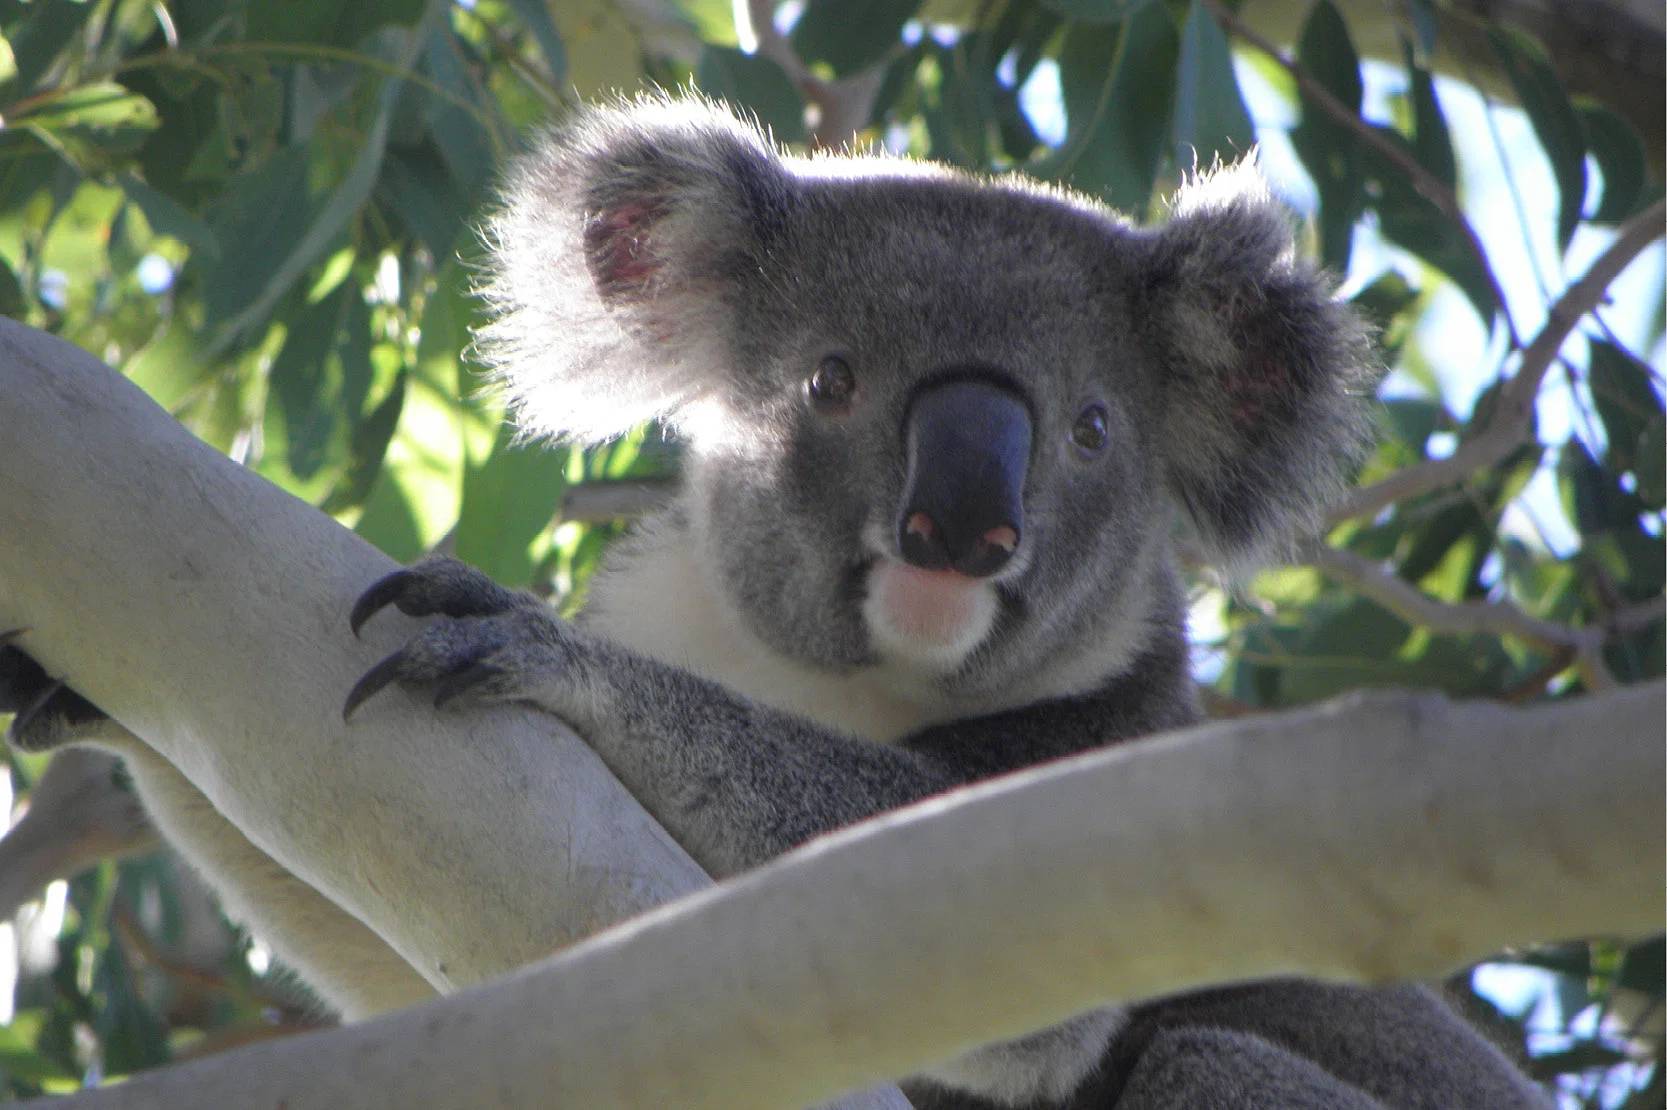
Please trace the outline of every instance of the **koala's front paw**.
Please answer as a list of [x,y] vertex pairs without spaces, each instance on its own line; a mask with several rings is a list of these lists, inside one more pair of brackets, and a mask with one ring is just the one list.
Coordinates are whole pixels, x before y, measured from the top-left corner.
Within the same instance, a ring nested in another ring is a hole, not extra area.
[[52,679],[30,655],[10,643],[22,635],[22,630],[0,631],[0,713],[15,713],[8,735],[12,744],[24,751],[43,751],[76,740],[90,725],[105,719],[105,714],[59,679]]
[[440,617],[403,647],[376,665],[349,692],[342,714],[346,720],[361,704],[393,682],[410,689],[431,689],[436,708],[456,703],[526,702],[569,716],[575,680],[584,672],[584,653],[576,633],[536,597],[501,587],[480,572],[455,560],[437,557],[386,577],[371,586],[353,607],[349,621],[355,632],[377,611],[391,604],[410,615]]

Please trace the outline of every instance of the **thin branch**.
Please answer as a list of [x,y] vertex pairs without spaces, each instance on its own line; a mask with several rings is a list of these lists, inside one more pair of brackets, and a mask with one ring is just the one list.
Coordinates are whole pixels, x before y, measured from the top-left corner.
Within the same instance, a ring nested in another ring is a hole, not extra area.
[[774,20],[775,0],[747,0],[745,15],[750,28],[737,28],[745,34],[748,30],[757,42],[757,53],[776,62],[815,109],[818,117],[811,134],[812,144],[818,148],[837,149],[846,146],[866,123],[884,76],[886,58],[859,72],[829,81],[813,74],[787,38],[776,28]]
[[1660,597],[1615,611],[1598,624],[1579,628],[1534,617],[1508,601],[1443,602],[1431,597],[1375,561],[1347,551],[1314,544],[1306,551],[1311,565],[1415,625],[1440,633],[1459,635],[1482,634],[1513,637],[1529,642],[1576,666],[1589,690],[1608,690],[1619,685],[1602,658],[1603,645],[1615,634],[1643,627],[1667,615],[1667,601]]
[[1407,178],[1417,192],[1437,208],[1462,234],[1470,250],[1479,261],[1514,347],[1520,347],[1520,339],[1503,292],[1494,275],[1481,240],[1465,214],[1454,190],[1422,166],[1408,150],[1387,137],[1334,96],[1302,66],[1284,55],[1276,45],[1237,19],[1217,0],[1205,0],[1218,24],[1234,35],[1264,53],[1291,76],[1305,97],[1332,119],[1349,130],[1388,161]]
[[1356,490],[1328,515],[1328,526],[1376,512],[1399,501],[1461,480],[1482,468],[1496,464],[1527,439],[1532,429],[1534,406],[1541,383],[1561,347],[1580,320],[1601,303],[1614,279],[1648,246],[1661,236],[1667,205],[1659,201],[1624,224],[1612,243],[1579,280],[1567,288],[1550,310],[1545,324],[1522,354],[1517,372],[1500,390],[1494,411],[1485,426],[1462,442],[1450,456],[1403,469],[1371,485]]
[[1315,544],[1307,552],[1311,565],[1415,625],[1440,633],[1459,635],[1480,634],[1513,636],[1549,650],[1568,647],[1577,650],[1595,641],[1600,644],[1608,635],[1604,628],[1578,628],[1536,618],[1506,601],[1470,601],[1454,603],[1437,600],[1375,561],[1352,552]]
[[10,919],[22,903],[31,899],[50,881],[72,876],[104,859],[124,858],[154,849],[159,842],[136,796],[116,783],[117,757],[85,749],[69,749],[56,755],[30,795],[29,808],[21,820],[0,838],[0,920]]

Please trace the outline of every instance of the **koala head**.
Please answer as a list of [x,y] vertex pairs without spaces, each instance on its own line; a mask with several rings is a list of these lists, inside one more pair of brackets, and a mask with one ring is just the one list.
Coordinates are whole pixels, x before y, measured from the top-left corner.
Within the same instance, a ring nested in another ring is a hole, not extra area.
[[1174,619],[1166,541],[1176,505],[1217,558],[1240,565],[1312,523],[1363,441],[1362,392],[1372,364],[1364,330],[1313,269],[1294,259],[1288,222],[1250,167],[1221,170],[1181,191],[1165,226],[1140,230],[1096,202],[1014,176],[990,179],[886,157],[790,157],[722,109],[696,100],[653,100],[587,111],[540,143],[512,172],[490,234],[495,257],[487,295],[496,313],[479,344],[527,431],[586,442],[618,435],[647,418],[662,418],[688,442],[689,472],[684,504],[717,586],[756,635],[797,659],[838,669],[887,662],[959,691],[992,690],[1063,654],[1119,636],[1137,650],[1143,622]]

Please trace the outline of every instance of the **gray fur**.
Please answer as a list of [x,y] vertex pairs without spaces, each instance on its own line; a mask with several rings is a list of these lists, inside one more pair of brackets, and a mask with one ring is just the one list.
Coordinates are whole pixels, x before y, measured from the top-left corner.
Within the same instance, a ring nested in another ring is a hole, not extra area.
[[[1372,361],[1364,328],[1293,249],[1287,221],[1250,165],[1217,170],[1182,189],[1167,226],[1142,230],[1088,199],[1017,178],[986,179],[891,158],[791,158],[723,110],[697,100],[648,99],[586,111],[541,141],[510,174],[490,235],[495,255],[486,293],[497,314],[479,344],[526,432],[592,442],[658,416],[686,440],[688,465],[679,502],[609,554],[579,628],[444,559],[372,587],[354,620],[385,603],[442,618],[356,688],[352,706],[393,680],[450,704],[508,699],[540,706],[572,724],[691,853],[717,876],[751,867],[820,833],[972,780],[1197,719],[1169,524],[1172,505],[1190,517],[1205,544],[1231,566],[1268,554],[1314,521],[1361,451]],[[1226,1030],[1160,1003],[1137,1010],[1138,1036],[1109,1008],[1007,1044],[973,1050],[910,1081],[923,1105],[1534,1105],[1534,1089],[1427,997],[1327,987],[1324,1037],[1305,1037],[1289,990],[1272,985],[1214,997],[1243,998]],[[973,374],[1023,399],[1033,446],[1023,484],[1024,542],[990,580],[958,580],[947,606],[965,605],[941,643],[902,630],[927,587],[896,571],[907,415],[915,392],[947,376]],[[859,384],[850,406],[832,412],[813,403],[806,382],[829,354],[845,360]],[[1072,446],[1071,427],[1090,405],[1102,405],[1111,443],[1096,454]],[[1433,1089],[1414,1098],[1406,1076],[1430,1075]]]

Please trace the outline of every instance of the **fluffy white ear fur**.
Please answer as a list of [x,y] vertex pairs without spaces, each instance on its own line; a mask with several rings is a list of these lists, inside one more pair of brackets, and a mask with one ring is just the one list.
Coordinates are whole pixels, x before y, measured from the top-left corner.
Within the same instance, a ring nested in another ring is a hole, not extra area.
[[476,351],[507,398],[524,433],[592,443],[614,437],[651,418],[670,419],[721,385],[730,325],[714,308],[725,303],[720,286],[755,245],[759,219],[786,202],[793,181],[767,140],[720,107],[691,98],[648,97],[585,110],[543,137],[512,167],[503,185],[501,206],[485,230],[491,255],[482,291],[494,320],[476,336]]
[[1369,393],[1376,366],[1368,332],[1348,307],[1333,300],[1328,277],[1296,257],[1288,212],[1270,193],[1253,157],[1198,175],[1184,184],[1173,200],[1169,222],[1152,234],[1146,288],[1148,342],[1160,355],[1168,481],[1217,563],[1233,572],[1256,566],[1296,536],[1310,534],[1369,438],[1360,395]]

